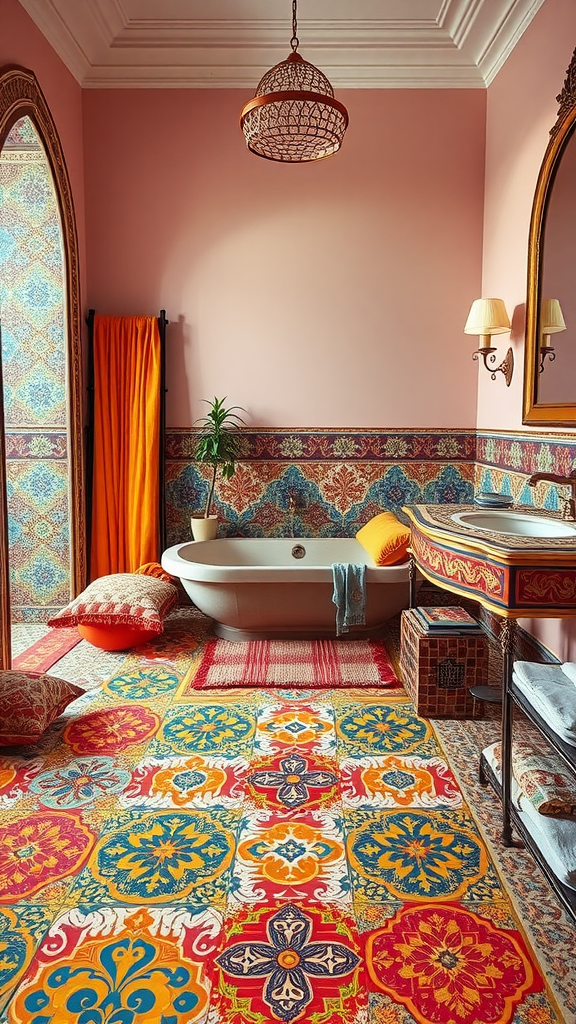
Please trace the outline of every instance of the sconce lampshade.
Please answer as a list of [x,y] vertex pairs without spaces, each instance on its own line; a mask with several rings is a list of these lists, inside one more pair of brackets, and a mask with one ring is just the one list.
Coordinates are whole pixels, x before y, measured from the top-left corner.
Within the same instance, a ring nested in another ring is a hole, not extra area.
[[473,301],[463,333],[482,336],[490,336],[505,333],[511,330],[511,325],[503,299],[493,298],[481,298]]
[[503,299],[493,298],[481,298],[473,301],[464,329],[465,334],[479,335],[479,348],[473,355],[473,360],[478,360],[481,355],[485,366],[491,374],[492,379],[496,380],[496,374],[499,370],[504,374],[507,386],[511,384],[514,362],[512,348],[509,348],[505,358],[499,366],[495,367],[489,366],[489,361],[494,363],[496,349],[490,346],[491,336],[506,333],[511,330],[511,325]]
[[558,299],[543,299],[541,303],[540,321],[541,323],[541,334],[548,335],[566,330],[566,326],[561,307]]

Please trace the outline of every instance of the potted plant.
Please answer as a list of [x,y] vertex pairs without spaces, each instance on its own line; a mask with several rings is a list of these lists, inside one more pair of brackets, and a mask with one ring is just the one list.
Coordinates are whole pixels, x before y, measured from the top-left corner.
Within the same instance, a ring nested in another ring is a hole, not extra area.
[[204,400],[209,406],[209,412],[195,422],[200,425],[200,433],[196,450],[196,460],[200,463],[211,467],[211,477],[203,513],[191,516],[192,533],[195,540],[215,539],[217,533],[218,521],[217,515],[212,512],[213,500],[218,469],[220,467],[223,477],[228,480],[234,475],[241,444],[239,427],[245,423],[237,411],[246,411],[238,406],[225,407],[226,397],[220,399],[215,397],[212,401]]

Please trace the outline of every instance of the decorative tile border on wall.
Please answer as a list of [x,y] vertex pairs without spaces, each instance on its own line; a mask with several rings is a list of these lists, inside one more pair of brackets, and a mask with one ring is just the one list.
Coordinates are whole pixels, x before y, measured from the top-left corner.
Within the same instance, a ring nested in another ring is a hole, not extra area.
[[528,486],[528,479],[533,473],[540,472],[556,473],[565,476],[576,468],[576,432],[566,433],[535,433],[483,431],[477,434],[475,490],[495,491],[511,495],[517,503],[559,512],[562,505],[560,498],[567,496],[566,488],[542,481],[534,489]]
[[7,429],[5,438],[8,503],[12,622],[36,622],[45,621],[70,600],[70,536],[68,490],[67,435],[62,431],[17,430]]
[[[370,517],[387,508],[398,514],[404,503],[464,503],[472,500],[475,458],[475,431],[384,430],[293,430],[271,429],[258,431],[243,431],[243,453],[232,480],[217,480],[216,509],[221,519],[220,534],[231,536],[352,536]],[[207,493],[209,472],[194,462],[195,430],[169,430],[166,441],[166,516],[168,545],[190,539],[190,514],[201,510]],[[290,511],[291,497],[295,507]]]

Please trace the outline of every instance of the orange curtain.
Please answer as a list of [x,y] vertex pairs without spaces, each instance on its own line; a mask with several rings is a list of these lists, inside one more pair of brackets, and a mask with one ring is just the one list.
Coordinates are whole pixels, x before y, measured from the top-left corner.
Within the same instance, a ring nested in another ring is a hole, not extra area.
[[142,563],[158,561],[160,553],[159,498],[161,346],[157,319],[151,316],[120,317],[96,315],[94,319],[94,415],[90,579],[118,572],[134,572]]

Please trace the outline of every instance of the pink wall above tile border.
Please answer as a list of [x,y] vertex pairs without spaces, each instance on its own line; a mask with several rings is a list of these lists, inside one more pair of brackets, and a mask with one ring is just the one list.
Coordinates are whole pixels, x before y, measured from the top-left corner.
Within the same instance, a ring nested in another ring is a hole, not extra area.
[[172,323],[168,331],[168,426],[187,426],[202,412],[201,399],[223,394],[249,411],[251,426],[473,426],[478,372],[462,329],[467,309],[480,286],[485,98],[483,91],[351,91],[339,97],[348,105],[351,122],[341,153],[316,165],[289,166],[262,161],[247,152],[237,121],[245,96],[239,91],[99,91],[83,93],[88,231],[89,306],[106,313],[152,312],[164,307]]

